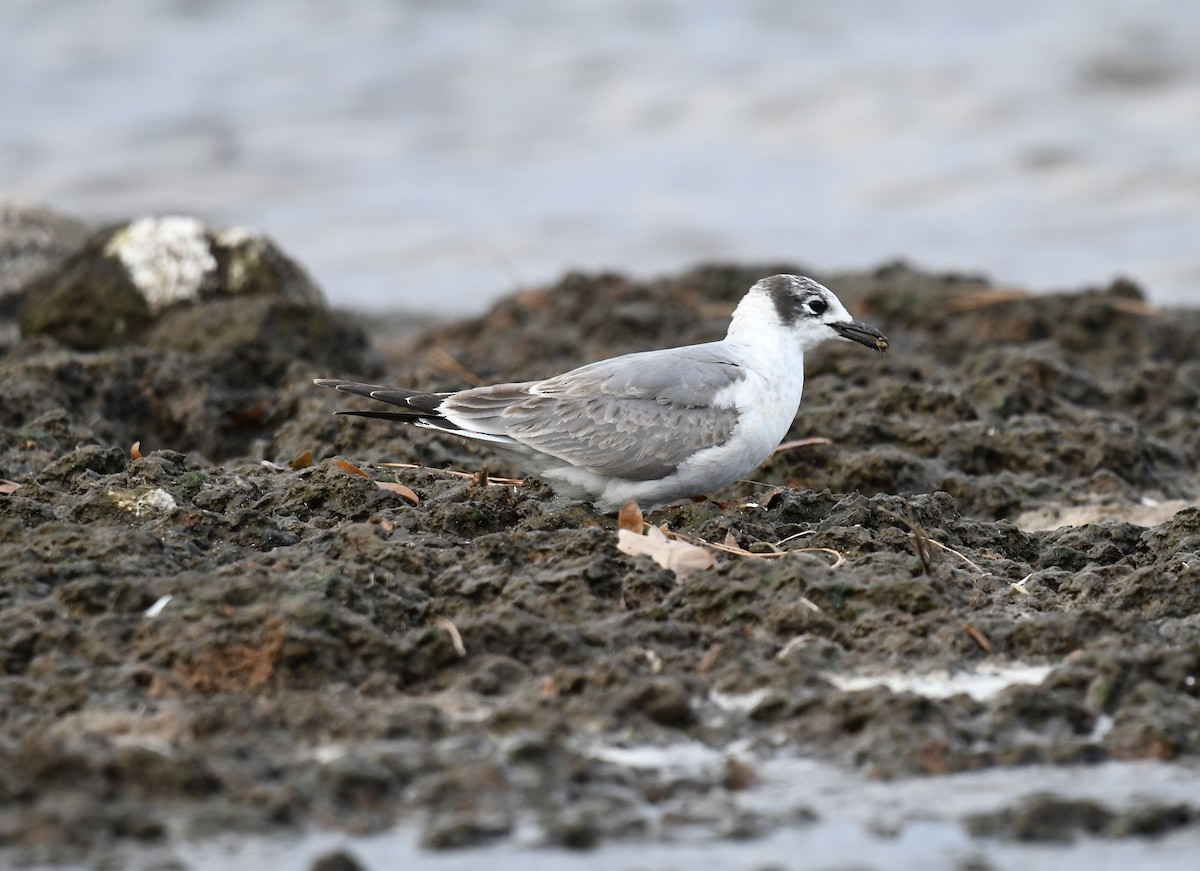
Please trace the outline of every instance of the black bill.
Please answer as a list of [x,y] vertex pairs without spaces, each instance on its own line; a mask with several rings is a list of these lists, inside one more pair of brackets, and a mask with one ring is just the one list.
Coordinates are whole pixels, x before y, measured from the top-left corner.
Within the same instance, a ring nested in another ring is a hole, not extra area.
[[834,323],[830,325],[841,337],[876,349],[882,352],[888,349],[888,340],[880,331],[858,320],[853,320],[847,323]]

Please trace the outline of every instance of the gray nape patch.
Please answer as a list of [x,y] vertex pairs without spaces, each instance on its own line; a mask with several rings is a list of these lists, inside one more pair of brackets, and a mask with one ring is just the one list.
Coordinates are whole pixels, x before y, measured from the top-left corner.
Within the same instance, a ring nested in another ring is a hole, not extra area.
[[770,296],[783,326],[792,326],[802,317],[810,315],[802,306],[812,293],[820,291],[820,285],[805,277],[778,275],[765,280],[765,290]]

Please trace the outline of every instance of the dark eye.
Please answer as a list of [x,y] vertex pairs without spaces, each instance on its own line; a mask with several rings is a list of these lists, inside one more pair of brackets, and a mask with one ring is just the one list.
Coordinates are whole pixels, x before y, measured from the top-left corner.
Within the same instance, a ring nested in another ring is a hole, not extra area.
[[828,305],[822,298],[814,298],[806,302],[806,308],[814,315],[819,316],[827,310]]

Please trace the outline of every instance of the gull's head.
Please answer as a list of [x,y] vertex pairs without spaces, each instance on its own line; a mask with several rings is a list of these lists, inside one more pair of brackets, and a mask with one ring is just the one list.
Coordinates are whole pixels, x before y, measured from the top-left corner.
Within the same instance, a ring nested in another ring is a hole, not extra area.
[[805,352],[828,339],[839,338],[856,342],[885,352],[889,342],[879,330],[853,318],[833,292],[810,278],[796,275],[781,274],[762,279],[753,287],[735,312],[731,330],[751,336],[756,329],[773,328],[788,332]]

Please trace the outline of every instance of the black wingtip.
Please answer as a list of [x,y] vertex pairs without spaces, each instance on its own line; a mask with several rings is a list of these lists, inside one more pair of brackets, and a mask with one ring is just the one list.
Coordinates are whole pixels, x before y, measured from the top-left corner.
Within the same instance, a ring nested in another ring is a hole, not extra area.
[[357,382],[351,382],[340,379],[326,379],[321,378],[312,380],[314,385],[329,388],[345,393],[348,386],[355,386]]
[[421,419],[421,415],[411,412],[392,412],[372,411],[340,410],[333,413],[340,415],[354,416],[395,421],[410,423],[414,423]]

